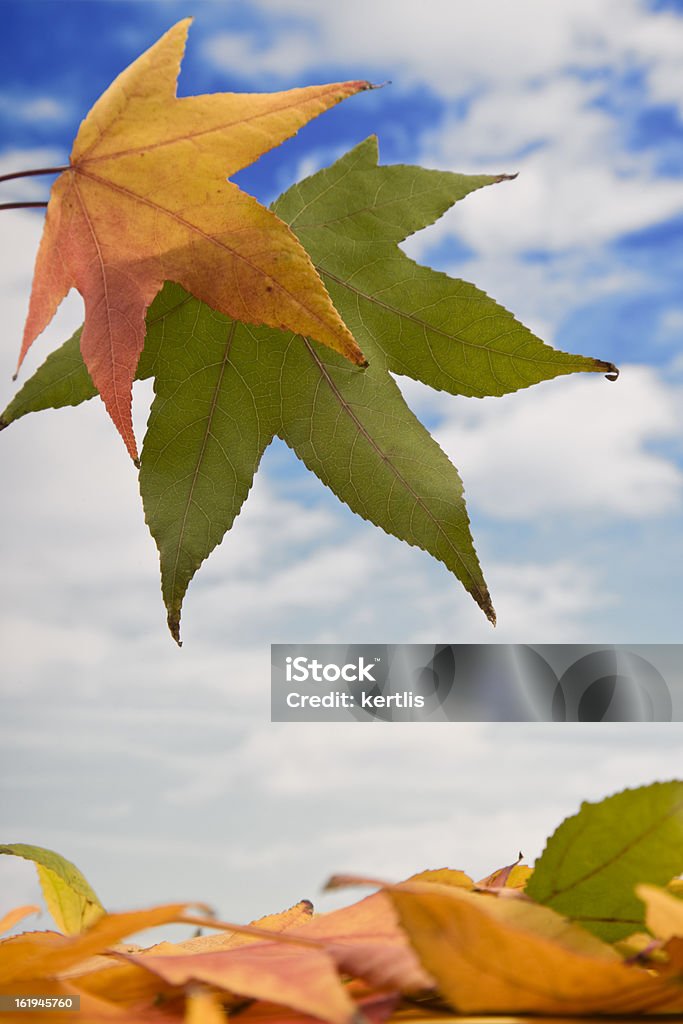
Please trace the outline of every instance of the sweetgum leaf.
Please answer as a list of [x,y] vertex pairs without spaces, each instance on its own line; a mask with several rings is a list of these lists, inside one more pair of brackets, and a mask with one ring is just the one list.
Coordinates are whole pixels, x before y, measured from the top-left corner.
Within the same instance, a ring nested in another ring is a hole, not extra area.
[[683,781],[671,781],[624,791],[595,804],[584,803],[579,813],[565,820],[551,837],[528,882],[526,892],[531,898],[552,908],[580,923],[602,939],[614,941],[643,928],[645,923],[644,906],[635,893],[635,885],[643,883],[662,886],[683,871]]
[[[505,176],[469,176],[411,166],[377,166],[377,141],[372,136],[332,165],[292,187],[274,205],[274,210],[294,227],[349,320],[390,371],[414,377],[438,389],[465,395],[500,395],[558,375],[581,371],[615,373],[615,366],[600,360],[561,352],[541,342],[500,305],[473,286],[412,262],[397,246],[402,239],[437,220],[453,204],[478,188],[505,180]],[[2,427],[30,412],[78,404],[96,393],[77,355],[78,332],[51,355],[28,381],[0,417]],[[138,379],[152,375],[150,345],[157,353],[158,339],[150,341],[149,328],[169,313],[169,305],[183,300],[162,290],[150,308],[147,319],[148,334],[137,372]]]
[[[248,494],[263,451],[276,434],[285,440],[312,471],[357,513],[396,536],[431,553],[458,577],[492,622],[496,618],[472,542],[460,478],[448,459],[408,408],[388,371],[407,374],[438,388],[463,395],[501,394],[566,372],[614,370],[611,364],[556,351],[539,340],[478,288],[413,263],[398,247],[398,241],[434,220],[470,191],[501,180],[501,176],[468,176],[404,166],[378,167],[376,139],[370,138],[328,168],[289,190],[273,207],[281,218],[293,223],[345,319],[361,339],[372,365],[363,372],[310,339],[268,328],[254,328],[219,315],[178,286],[167,284],[150,308],[147,319],[147,337],[137,376],[155,376],[155,394],[143,451],[140,483],[147,522],[160,550],[163,593],[172,634],[178,640],[182,599],[196,570],[230,528]],[[39,369],[2,415],[2,425],[47,405],[76,404],[92,395],[92,384],[79,368],[72,338]]]
[[[29,413],[78,405],[96,396],[98,392],[93,384],[80,351],[82,327],[77,329],[71,337],[47,357],[34,374],[25,382],[0,416],[0,431]],[[152,336],[150,328],[193,298],[183,290],[180,294],[165,287],[155,299],[148,312],[145,346],[141,354],[136,373],[136,379],[143,380],[154,375],[159,343],[162,337],[158,332]]]
[[82,357],[80,347],[81,327],[69,339],[47,357],[36,373],[32,375],[20,389],[4,411],[0,419],[0,429],[5,427],[28,413],[76,405],[99,394],[93,384]]
[[53,851],[41,847],[24,844],[0,845],[0,853],[18,856],[31,861],[35,864],[43,893],[47,906],[60,931],[68,935],[78,934],[91,925],[105,913],[104,909],[97,896],[78,868],[72,863]]
[[[232,322],[193,299],[180,306],[171,296],[182,294],[178,286],[166,286],[174,312],[149,329],[156,352],[155,393],[141,460],[140,484],[147,522],[160,550],[162,586],[170,630],[178,640],[181,603],[194,572],[229,529],[249,491],[261,454],[277,433],[321,480],[357,513],[396,536],[429,551],[453,572],[490,616],[494,615],[471,539],[460,479],[449,460],[408,408],[391,376],[378,364],[360,372],[339,355],[298,336]],[[156,335],[163,334],[163,347]]]
[[424,169],[418,166],[378,166],[377,140],[372,136],[328,168],[295,185],[274,203],[274,211],[291,226],[311,256],[340,313],[360,341],[370,361],[378,359],[378,345],[388,369],[450,393],[477,397],[499,396],[557,376],[582,371],[616,374],[613,364],[558,351],[543,343],[501,306],[475,286],[414,263],[397,245],[412,233],[431,224],[456,202],[478,188],[506,180],[507,176],[465,175]]
[[364,357],[333,306],[304,249],[287,226],[227,178],[296,133],[304,124],[344,99],[371,86],[366,82],[337,83],[268,94],[228,93],[178,98],[175,91],[190,18],[178,23],[117,77],[82,122],[72,149],[69,165],[53,184],[35,270],[19,365],[72,286],[78,289],[85,301],[86,315],[80,346],[91,376],[133,459],[138,456],[131,420],[131,388],[145,335],[145,313],[166,279],[174,280],[230,317],[307,333],[362,365]]
[[[171,314],[149,327],[148,334],[158,353],[154,384],[156,396],[151,409],[141,462],[140,485],[146,520],[159,548],[163,594],[170,630],[177,641],[183,596],[195,571],[231,526],[249,492],[261,455],[276,433],[277,407],[273,392],[262,382],[256,344],[246,326],[223,317],[189,295],[187,303],[173,305]],[[166,285],[165,294],[183,294],[179,286]]]

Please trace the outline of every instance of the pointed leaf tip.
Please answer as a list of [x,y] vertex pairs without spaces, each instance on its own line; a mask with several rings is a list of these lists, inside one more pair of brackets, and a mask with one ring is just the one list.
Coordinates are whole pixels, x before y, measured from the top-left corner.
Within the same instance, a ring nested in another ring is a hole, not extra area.
[[178,647],[182,648],[182,641],[180,637],[180,614],[174,610],[168,613],[167,620],[168,627],[171,634]]
[[479,586],[470,592],[472,596],[491,624],[494,628],[497,623],[497,617],[488,588]]

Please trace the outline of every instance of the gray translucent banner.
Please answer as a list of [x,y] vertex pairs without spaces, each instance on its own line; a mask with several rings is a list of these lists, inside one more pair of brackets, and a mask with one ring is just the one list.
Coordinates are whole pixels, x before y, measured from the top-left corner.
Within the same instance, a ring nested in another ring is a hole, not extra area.
[[370,721],[398,722],[521,721],[565,722],[594,721],[683,721],[683,645],[435,645],[421,644],[387,645],[277,644],[271,646],[271,720],[279,722],[347,722]]

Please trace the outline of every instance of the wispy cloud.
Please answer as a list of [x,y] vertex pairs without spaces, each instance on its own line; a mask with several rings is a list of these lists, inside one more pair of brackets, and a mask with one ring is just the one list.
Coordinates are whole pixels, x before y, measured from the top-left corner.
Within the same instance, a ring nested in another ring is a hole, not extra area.
[[612,386],[597,375],[566,378],[495,400],[433,398],[421,386],[406,382],[403,386],[418,408],[429,406],[433,414],[438,406],[444,417],[434,433],[443,448],[460,467],[471,503],[494,519],[535,520],[548,514],[569,517],[579,513],[614,519],[658,516],[680,511],[683,488],[683,473],[674,459],[657,451],[654,445],[659,442],[677,443],[683,429],[681,389],[664,381],[657,372],[647,366],[624,366],[617,386]]
[[68,120],[71,114],[70,105],[60,101],[50,96],[35,96],[28,99],[12,94],[0,92],[0,114],[17,121],[30,123],[53,122],[62,122]]

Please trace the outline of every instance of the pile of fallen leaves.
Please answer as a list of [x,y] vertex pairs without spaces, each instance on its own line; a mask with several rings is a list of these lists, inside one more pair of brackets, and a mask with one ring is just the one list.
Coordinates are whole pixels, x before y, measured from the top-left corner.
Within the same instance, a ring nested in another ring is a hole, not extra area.
[[[245,926],[223,923],[182,903],[128,913],[106,914],[89,884],[73,865],[45,849],[20,845],[0,847],[0,852],[26,857],[36,862],[47,903],[62,931],[25,932],[0,941],[0,997],[34,999],[80,997],[80,1011],[60,1010],[60,1019],[81,1021],[159,1022],[184,1020],[190,1024],[217,1024],[235,1015],[245,1024],[318,1021],[342,1024],[489,1015],[620,1016],[683,1015],[683,883],[676,877],[683,872],[683,781],[673,781],[621,792],[596,804],[585,804],[552,835],[534,870],[517,862],[476,883],[460,870],[428,870],[397,884],[347,876],[333,877],[329,886],[370,885],[380,890],[343,909],[316,916],[309,901]],[[173,922],[195,924],[214,932],[176,943],[162,942],[149,948],[120,943],[141,930]],[[5,932],[35,908],[22,907],[7,914],[1,924]],[[23,1020],[44,1020],[47,1010],[23,1009]]]
[[336,104],[370,88],[367,82],[351,81],[265,94],[219,94],[177,98],[176,85],[189,21],[177,24],[112,83],[81,124],[69,162],[53,185],[38,257],[20,361],[73,286],[83,295],[86,316],[82,330],[49,357],[0,416],[0,429],[31,412],[79,404],[99,393],[132,458],[139,462],[131,415],[133,378],[154,378],[155,397],[140,458],[140,488],[146,520],[160,553],[163,596],[172,635],[179,641],[182,600],[197,569],[230,529],[246,499],[265,448],[278,436],[353,511],[396,537],[429,552],[455,575],[493,623],[495,610],[475,551],[459,473],[407,405],[391,374],[407,376],[455,396],[500,396],[575,371],[617,375],[612,363],[562,352],[546,344],[478,287],[413,262],[399,245],[472,193],[514,177],[506,174],[463,175],[408,165],[380,166],[376,138],[366,139],[328,167],[297,183],[267,209],[227,179]]

